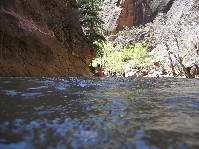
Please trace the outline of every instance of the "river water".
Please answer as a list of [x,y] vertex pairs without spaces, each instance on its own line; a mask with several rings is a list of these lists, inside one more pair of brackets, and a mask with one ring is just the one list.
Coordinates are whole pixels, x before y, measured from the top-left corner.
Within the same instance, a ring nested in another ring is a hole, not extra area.
[[23,149],[36,148],[40,149],[49,148],[47,149],[57,148],[62,149],[69,148],[114,149],[167,149],[180,149],[199,148],[199,79],[152,78],[79,78],[75,77],[67,78],[62,77],[24,78],[0,78],[0,149]]

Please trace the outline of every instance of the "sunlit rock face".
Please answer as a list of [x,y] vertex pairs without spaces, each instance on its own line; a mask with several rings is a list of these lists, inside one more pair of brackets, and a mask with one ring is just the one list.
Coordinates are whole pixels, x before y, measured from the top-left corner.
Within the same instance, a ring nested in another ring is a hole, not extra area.
[[157,14],[161,11],[163,12],[167,12],[170,8],[172,5],[174,0],[105,0],[103,9],[104,7],[103,19],[105,23],[105,29],[110,32],[122,30],[125,26],[129,27],[143,25],[147,23],[152,21]]
[[32,1],[22,0],[0,0],[0,16],[1,14],[0,24],[0,76],[89,76],[90,72],[88,66],[93,56],[89,50],[89,46],[79,23],[78,10],[75,0],[36,0]]
[[[176,0],[172,5],[171,9],[166,13],[160,13],[158,17],[154,21],[153,26],[154,24],[154,34],[156,39],[158,43],[156,48],[152,51],[156,53],[161,52],[159,53],[166,52],[165,57],[167,60],[169,56],[170,57],[169,61],[173,63],[173,67],[175,68],[175,73],[180,74],[182,70],[185,71],[185,77],[198,77],[195,75],[199,75],[199,52],[198,54],[199,48],[199,18],[198,20],[199,12],[199,0]],[[167,45],[168,47],[164,46]],[[171,53],[171,55],[168,54]],[[166,63],[163,64],[166,65]]]

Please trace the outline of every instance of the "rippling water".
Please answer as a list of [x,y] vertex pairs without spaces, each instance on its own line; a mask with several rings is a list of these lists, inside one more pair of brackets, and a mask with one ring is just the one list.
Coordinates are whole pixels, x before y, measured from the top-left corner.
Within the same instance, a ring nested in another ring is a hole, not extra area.
[[0,78],[0,149],[12,148],[16,149],[39,148],[78,148],[121,149],[130,149],[135,148],[142,149],[175,148],[180,149],[195,148],[199,148],[199,79],[182,79],[160,78],[63,78],[48,78],[45,77],[41,78]]

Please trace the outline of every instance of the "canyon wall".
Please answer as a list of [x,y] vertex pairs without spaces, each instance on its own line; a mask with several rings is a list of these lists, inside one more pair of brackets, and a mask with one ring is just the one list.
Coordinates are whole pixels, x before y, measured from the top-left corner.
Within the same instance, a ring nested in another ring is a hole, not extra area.
[[[126,7],[120,7],[121,12],[117,19],[118,24],[114,26],[116,26],[114,32],[118,33],[114,37],[114,43],[121,43],[124,45],[133,45],[138,42],[146,43],[148,53],[150,58],[149,61],[152,65],[151,64],[151,68],[155,69],[151,72],[156,74],[156,65],[161,68],[158,75],[167,74],[175,76],[185,76],[189,78],[193,78],[197,75],[199,75],[199,17],[199,0],[177,0],[173,1],[165,0],[153,0],[149,1],[148,7],[144,7],[147,1],[136,1],[124,0],[122,4]],[[123,26],[128,26],[130,29],[121,30]],[[148,9],[140,9],[142,3],[143,8],[149,8],[148,11],[144,11]],[[153,23],[146,24],[145,26],[143,25],[148,22],[148,21]],[[131,6],[136,6],[137,6],[133,10]],[[134,23],[134,27],[130,28]],[[152,15],[147,15],[149,13]],[[142,25],[138,27],[138,25]]]
[[78,11],[75,0],[33,0],[35,1],[27,0],[0,0],[0,16],[1,14],[0,23],[0,76],[90,76],[91,74],[88,66],[92,59],[93,53],[90,52],[87,40],[84,35],[79,22]]
[[133,26],[137,26],[146,24],[147,23],[152,21],[158,13],[159,12],[168,12],[171,7],[174,1],[175,0],[105,0],[104,3],[104,7],[103,5],[104,10],[102,14],[103,21],[105,22],[105,26],[104,28],[109,32],[119,31],[123,29],[126,25],[129,28]]

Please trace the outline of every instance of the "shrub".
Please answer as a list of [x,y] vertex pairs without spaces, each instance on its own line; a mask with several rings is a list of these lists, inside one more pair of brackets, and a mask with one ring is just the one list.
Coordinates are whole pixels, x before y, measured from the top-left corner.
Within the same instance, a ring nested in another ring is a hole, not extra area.
[[146,47],[145,45],[141,43],[137,43],[133,46],[131,45],[127,47],[124,46],[120,44],[113,44],[113,43],[109,41],[110,42],[101,42],[97,44],[101,47],[101,56],[94,59],[93,64],[96,65],[99,63],[106,68],[111,70],[118,71],[122,71],[127,67],[129,67],[137,65],[143,65],[146,63],[146,59],[147,57],[145,53],[146,51]]

